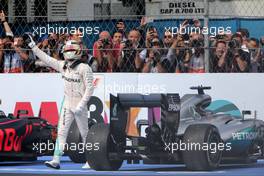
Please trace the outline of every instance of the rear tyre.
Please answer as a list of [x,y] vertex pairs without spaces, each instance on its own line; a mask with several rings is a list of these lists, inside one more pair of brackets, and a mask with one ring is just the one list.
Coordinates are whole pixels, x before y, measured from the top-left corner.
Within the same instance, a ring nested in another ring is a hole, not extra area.
[[[184,136],[183,143],[190,146],[191,146],[191,143],[193,147],[188,149],[188,148],[184,151],[183,152],[183,159],[186,166],[189,170],[198,171],[205,171],[217,169],[219,165],[222,157],[222,151],[218,150],[217,145],[222,142],[221,138],[218,131],[216,127],[210,124],[195,124],[187,127],[186,132],[185,130]],[[201,146],[200,148],[194,148],[193,144]],[[208,146],[207,148],[203,147],[202,146]],[[214,147],[209,147],[212,146]]]
[[113,138],[110,132],[110,128],[108,124],[100,123],[92,126],[88,133],[86,142],[89,143],[99,146],[97,148],[93,148],[93,150],[87,151],[86,150],[87,160],[91,168],[97,171],[114,171],[118,170],[121,166],[123,162],[124,161],[120,159],[116,160],[110,160],[109,153],[118,153],[118,151],[116,145],[113,140]]

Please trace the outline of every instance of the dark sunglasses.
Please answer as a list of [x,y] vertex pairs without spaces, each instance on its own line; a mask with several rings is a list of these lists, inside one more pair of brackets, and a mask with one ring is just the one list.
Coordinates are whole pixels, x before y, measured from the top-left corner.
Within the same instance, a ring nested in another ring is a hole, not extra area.
[[164,38],[172,38],[172,36],[170,35],[165,35]]

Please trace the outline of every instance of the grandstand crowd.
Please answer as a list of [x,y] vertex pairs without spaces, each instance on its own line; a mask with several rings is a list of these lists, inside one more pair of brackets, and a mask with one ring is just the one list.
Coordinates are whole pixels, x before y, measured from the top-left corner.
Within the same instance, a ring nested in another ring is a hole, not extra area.
[[[209,72],[213,73],[222,72],[264,72],[264,37],[260,39],[251,38],[248,30],[244,28],[238,30],[234,33],[222,33],[215,36],[209,36],[209,48],[204,47],[204,35],[196,32],[191,32],[188,34],[175,34],[169,30],[165,30],[163,35],[159,35],[156,28],[148,24],[144,18],[142,18],[140,25],[132,29],[128,30],[124,21],[119,19],[115,25],[116,29],[112,34],[106,30],[100,32],[98,39],[93,45],[92,50],[87,47],[83,38],[83,31],[77,31],[73,34],[69,34],[65,33],[61,34],[52,33],[38,39],[38,46],[49,55],[59,60],[63,60],[63,45],[68,40],[75,40],[80,43],[82,50],[82,60],[91,66],[93,72],[116,72],[171,73],[206,73],[205,54],[205,50],[209,49]],[[24,45],[22,36],[14,36],[3,11],[0,14],[0,18],[5,35],[0,38],[0,73],[22,73],[45,72],[56,72],[50,68],[47,67]],[[181,26],[186,27],[191,25],[202,28],[201,23],[197,18],[193,20],[185,20]]]

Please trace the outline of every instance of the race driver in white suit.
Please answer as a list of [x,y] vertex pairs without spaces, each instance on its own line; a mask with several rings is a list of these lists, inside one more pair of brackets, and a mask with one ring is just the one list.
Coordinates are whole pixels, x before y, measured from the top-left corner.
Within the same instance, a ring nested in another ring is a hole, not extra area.
[[[55,148],[53,159],[52,161],[46,161],[45,164],[47,166],[56,169],[60,169],[60,158],[63,154],[69,129],[74,119],[75,119],[84,143],[85,145],[86,138],[88,131],[88,115],[87,104],[89,100],[92,95],[94,89],[93,84],[93,74],[91,69],[88,64],[82,63],[80,59],[82,53],[80,45],[76,41],[72,40],[67,41],[63,49],[64,61],[60,61],[49,56],[38,48],[30,34],[24,34],[24,40],[32,50],[35,55],[48,66],[52,68],[61,73],[64,81],[64,103],[61,115],[58,124],[58,135]],[[89,168],[88,162],[83,168]]]

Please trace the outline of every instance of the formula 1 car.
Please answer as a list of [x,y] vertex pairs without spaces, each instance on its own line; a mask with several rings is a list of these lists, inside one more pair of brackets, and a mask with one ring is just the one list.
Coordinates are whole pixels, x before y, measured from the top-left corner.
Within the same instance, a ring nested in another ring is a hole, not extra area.
[[50,124],[46,120],[36,117],[26,117],[27,111],[23,110],[19,110],[17,116],[15,117],[10,113],[7,117],[3,111],[0,111],[0,153],[1,161],[36,161],[38,156],[47,155],[51,154],[53,151],[48,149],[48,144],[54,144],[56,137],[56,128]]
[[[91,168],[98,171],[109,170],[118,170],[121,166],[123,161],[126,160],[130,163],[138,163],[141,159],[144,163],[153,164],[173,164],[184,163],[189,170],[199,171],[204,170],[214,170],[222,163],[253,163],[264,156],[264,122],[255,118],[245,120],[244,115],[249,114],[250,111],[243,111],[243,117],[239,118],[224,112],[213,112],[207,109],[211,102],[211,97],[203,92],[206,89],[211,89],[207,87],[198,86],[190,88],[198,90],[198,94],[187,94],[180,98],[179,94],[152,94],[148,95],[136,94],[124,94],[110,95],[110,124],[99,123],[92,126],[87,137],[87,143],[99,143],[99,149],[87,151],[86,155]],[[149,116],[147,120],[141,120],[137,122],[137,130],[141,131],[145,125],[145,135],[131,136],[127,134],[127,126],[130,122],[129,109],[132,107],[146,107],[151,108],[156,107],[160,107],[160,120],[155,115]]]

